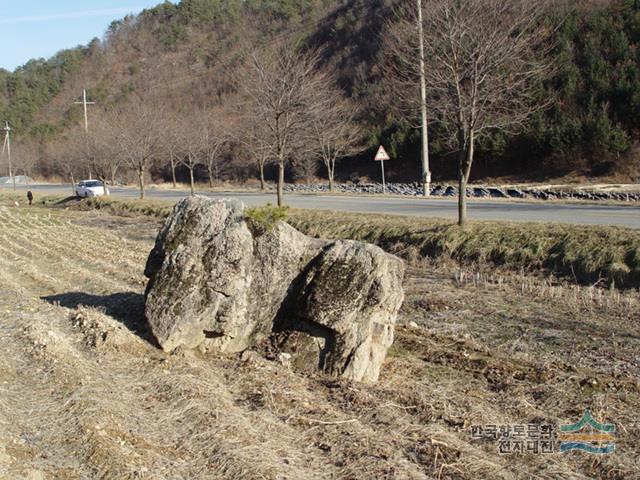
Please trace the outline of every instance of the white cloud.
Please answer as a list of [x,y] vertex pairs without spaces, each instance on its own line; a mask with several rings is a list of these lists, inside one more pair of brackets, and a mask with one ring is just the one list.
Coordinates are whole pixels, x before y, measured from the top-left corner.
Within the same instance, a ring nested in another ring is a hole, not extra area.
[[123,8],[106,9],[98,10],[93,10],[77,12],[58,13],[32,16],[10,17],[0,18],[0,25],[37,22],[72,19],[78,19],[91,17],[110,16],[124,15],[136,12],[142,10],[142,7],[125,7]]

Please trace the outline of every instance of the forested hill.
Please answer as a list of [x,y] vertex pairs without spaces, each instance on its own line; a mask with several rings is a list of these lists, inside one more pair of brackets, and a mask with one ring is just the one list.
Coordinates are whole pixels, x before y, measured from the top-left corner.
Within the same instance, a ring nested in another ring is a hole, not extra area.
[[[76,48],[60,52],[52,58],[32,60],[12,73],[0,69],[0,119],[9,121],[18,136],[36,138],[43,142],[62,133],[81,119],[81,107],[73,104],[86,86],[90,98],[103,108],[121,104],[137,92],[151,101],[159,97],[178,108],[221,102],[236,88],[236,69],[252,48],[287,43],[297,47],[322,47],[324,62],[337,70],[340,85],[361,107],[359,118],[371,149],[383,142],[397,161],[390,166],[395,179],[416,180],[419,174],[419,137],[412,120],[402,117],[393,107],[396,99],[385,86],[382,50],[386,23],[392,20],[398,0],[184,0],[178,4],[167,2],[111,24],[102,38]],[[640,180],[640,49],[640,3],[636,0],[617,0],[585,6],[579,1],[557,32],[554,53],[558,68],[553,80],[542,86],[546,97],[558,99],[551,108],[532,117],[524,131],[512,136],[496,135],[481,145],[475,176],[506,176],[534,178],[569,174],[617,176],[621,180]],[[441,145],[435,131],[432,144],[435,178],[454,177],[453,161]],[[356,158],[340,175],[357,170],[366,175],[367,163]]]

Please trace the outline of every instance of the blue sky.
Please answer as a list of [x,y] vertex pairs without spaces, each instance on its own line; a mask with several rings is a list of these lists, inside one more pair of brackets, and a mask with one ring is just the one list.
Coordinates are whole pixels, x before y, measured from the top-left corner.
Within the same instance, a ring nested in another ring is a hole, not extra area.
[[163,0],[0,0],[0,68],[11,70],[33,58],[49,57],[60,50],[88,43],[93,37],[102,37],[111,21],[122,18],[128,13],[137,13],[143,9],[154,6]]

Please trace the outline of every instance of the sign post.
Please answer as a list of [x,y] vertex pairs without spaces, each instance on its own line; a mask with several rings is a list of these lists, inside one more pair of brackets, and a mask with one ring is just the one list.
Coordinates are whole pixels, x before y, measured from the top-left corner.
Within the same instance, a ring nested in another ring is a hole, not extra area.
[[378,150],[376,155],[374,159],[376,161],[381,161],[382,179],[383,191],[383,195],[386,194],[386,186],[384,166],[384,160],[391,160],[385,149],[381,144]]

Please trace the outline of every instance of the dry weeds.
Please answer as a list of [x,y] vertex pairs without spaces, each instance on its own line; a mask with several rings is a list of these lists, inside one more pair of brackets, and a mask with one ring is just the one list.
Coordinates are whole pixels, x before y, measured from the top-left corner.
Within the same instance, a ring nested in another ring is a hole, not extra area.
[[[564,286],[525,275],[496,276],[487,270],[428,265],[411,267],[406,282],[407,295],[395,343],[378,384],[370,386],[299,374],[278,363],[255,356],[204,357],[191,351],[167,355],[155,347],[143,320],[144,263],[158,222],[116,218],[103,213],[0,207],[0,478],[103,479],[320,478],[456,478],[475,479],[584,478],[632,479],[640,471],[637,414],[640,407],[639,304],[637,293]],[[616,454],[597,458],[587,454],[499,455],[495,444],[470,440],[471,424],[575,421],[589,407],[599,419],[616,423],[618,434]]]

